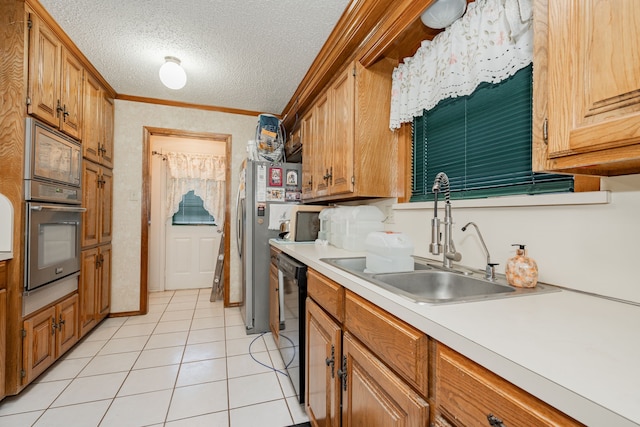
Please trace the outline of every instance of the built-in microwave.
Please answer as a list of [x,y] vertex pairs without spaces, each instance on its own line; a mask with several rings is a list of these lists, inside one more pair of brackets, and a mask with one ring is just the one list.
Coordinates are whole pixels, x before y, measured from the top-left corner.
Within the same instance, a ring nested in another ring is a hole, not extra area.
[[25,142],[25,200],[73,204],[81,204],[81,194],[80,190],[82,169],[81,167],[82,157],[81,147],[79,143],[32,117],[28,117],[26,121]]

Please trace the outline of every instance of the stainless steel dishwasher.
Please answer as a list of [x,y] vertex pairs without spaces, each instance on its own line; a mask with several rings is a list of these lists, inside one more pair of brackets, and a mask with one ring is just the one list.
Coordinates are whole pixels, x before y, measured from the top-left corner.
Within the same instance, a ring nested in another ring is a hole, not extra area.
[[305,353],[305,302],[307,294],[307,266],[297,260],[281,252],[277,258],[279,280],[280,324],[278,347],[286,368],[287,373],[295,390],[300,403],[304,403],[305,377],[304,373]]

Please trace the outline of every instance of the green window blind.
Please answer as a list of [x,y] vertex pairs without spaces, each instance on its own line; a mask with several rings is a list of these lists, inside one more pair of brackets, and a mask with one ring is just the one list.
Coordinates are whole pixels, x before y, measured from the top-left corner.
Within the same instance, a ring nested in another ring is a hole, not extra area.
[[174,215],[172,219],[172,225],[216,225],[215,220],[206,210],[203,205],[203,200],[195,194],[193,190],[184,195],[179,205],[179,210]]
[[413,180],[411,201],[433,200],[431,189],[436,175],[443,170],[449,178],[452,199],[475,198],[521,194],[534,194],[573,191],[573,176],[532,172],[531,146],[532,130],[532,66],[528,65],[508,79],[496,84],[483,83],[471,95],[443,100],[431,110],[425,110],[422,117],[415,118],[413,124]]

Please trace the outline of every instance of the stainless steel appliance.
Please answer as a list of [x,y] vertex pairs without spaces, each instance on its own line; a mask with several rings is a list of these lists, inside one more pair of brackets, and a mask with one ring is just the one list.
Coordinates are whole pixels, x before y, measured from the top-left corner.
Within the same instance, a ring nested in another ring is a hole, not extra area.
[[31,117],[26,119],[25,152],[25,197],[27,201],[34,200],[49,202],[71,204],[81,204],[81,196],[82,153],[80,144],[76,141],[51,128],[47,125]]
[[82,157],[80,144],[32,118],[27,118],[25,164],[26,231],[25,248],[25,279],[23,305],[23,314],[27,315],[77,289],[80,267],[81,221],[84,208],[80,207],[82,195],[81,190]]
[[277,258],[279,277],[279,284],[278,288],[280,303],[280,327],[278,343],[278,348],[284,362],[289,377],[295,390],[300,403],[304,403],[305,378],[302,366],[305,359],[305,341],[306,329],[305,302],[307,295],[307,267],[295,259],[281,252]]
[[287,163],[277,163],[247,160],[244,170],[244,187],[242,183],[238,194],[237,219],[237,245],[242,264],[242,284],[243,300],[241,304],[241,310],[248,334],[265,332],[269,330],[269,270],[270,258],[269,239],[278,237],[280,226],[279,217],[288,211],[290,205],[299,203],[301,198],[301,164]]
[[72,274],[77,273],[80,269],[80,251],[81,215],[84,209],[76,206],[69,206],[27,202],[27,252],[26,263],[27,279],[25,283],[25,291],[31,291]]

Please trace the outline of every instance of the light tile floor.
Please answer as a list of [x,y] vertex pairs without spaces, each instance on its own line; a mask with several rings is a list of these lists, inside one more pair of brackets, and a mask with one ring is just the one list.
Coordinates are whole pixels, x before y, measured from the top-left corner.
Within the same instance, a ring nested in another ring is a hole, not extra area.
[[209,302],[210,289],[154,293],[150,294],[150,309],[148,315],[106,319],[69,352],[17,396],[5,398],[0,404],[0,426],[70,427],[113,426],[160,426],[281,427],[304,422],[309,420],[297,400],[289,378],[273,369],[283,371],[283,362],[270,333],[262,335],[246,335],[240,312],[237,308],[224,308],[222,302]]

